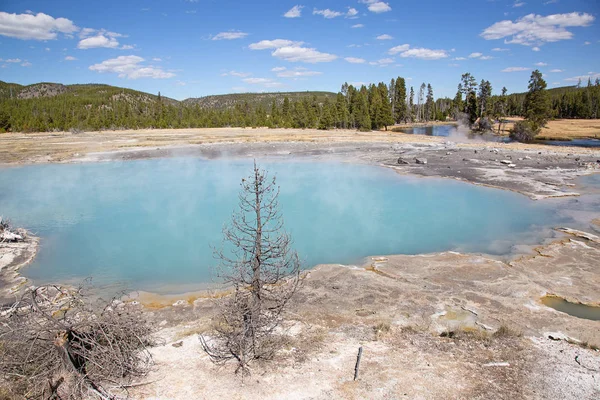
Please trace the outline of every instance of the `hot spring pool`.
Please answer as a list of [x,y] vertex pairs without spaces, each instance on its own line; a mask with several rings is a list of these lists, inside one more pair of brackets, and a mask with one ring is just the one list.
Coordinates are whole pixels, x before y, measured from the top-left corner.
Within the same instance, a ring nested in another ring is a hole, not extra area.
[[[211,281],[210,267],[216,263],[211,247],[221,245],[221,229],[236,207],[240,180],[251,173],[251,160],[222,160],[210,161],[194,158],[175,158],[84,164],[38,165],[0,169],[0,214],[41,237],[41,246],[37,258],[21,272],[38,284],[51,282],[72,283],[91,277],[99,285],[121,284],[130,289],[175,293],[196,289]],[[367,255],[412,254],[450,250],[506,254],[514,244],[534,244],[550,234],[548,229],[565,221],[549,204],[530,200],[516,193],[481,187],[450,180],[405,177],[382,167],[335,163],[299,161],[295,162],[264,162],[260,165],[276,175],[281,189],[280,201],[287,230],[291,233],[304,266],[308,268],[320,263],[355,263]]]

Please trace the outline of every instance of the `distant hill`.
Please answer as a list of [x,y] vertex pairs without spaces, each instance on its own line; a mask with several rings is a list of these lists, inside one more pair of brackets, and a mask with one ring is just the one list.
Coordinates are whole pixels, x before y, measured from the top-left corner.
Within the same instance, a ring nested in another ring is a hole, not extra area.
[[[111,102],[114,100],[126,100],[129,102],[152,103],[156,101],[158,96],[134,90],[102,84],[81,84],[67,85],[45,82],[24,86],[17,84],[0,81],[0,100],[13,99],[35,99],[60,97],[65,98],[76,98],[83,102],[87,102],[91,104],[99,102]],[[179,103],[178,101],[170,98],[162,97],[163,101],[173,104]]]
[[262,93],[244,93],[236,94],[214,95],[197,98],[190,98],[183,100],[183,103],[189,105],[193,104],[206,109],[227,109],[235,107],[236,104],[242,104],[245,102],[254,107],[259,105],[267,108],[271,106],[274,100],[278,106],[282,105],[286,96],[291,101],[297,101],[306,98],[311,99],[316,96],[317,102],[322,103],[327,99],[331,101],[335,100],[336,93],[319,91],[307,91],[305,92],[284,92]]
[[[165,97],[125,88],[101,84],[83,84],[65,85],[58,83],[43,82],[25,86],[0,81],[0,133],[7,131],[40,131],[120,129],[125,128],[167,128],[239,126],[297,126],[301,127],[316,126],[319,118],[320,110],[329,98],[331,105],[335,102],[336,94],[328,92],[247,93],[210,96],[179,101]],[[290,107],[300,103],[292,115],[282,116],[282,105],[286,96],[290,101]],[[270,117],[273,101],[277,106],[276,116]]]

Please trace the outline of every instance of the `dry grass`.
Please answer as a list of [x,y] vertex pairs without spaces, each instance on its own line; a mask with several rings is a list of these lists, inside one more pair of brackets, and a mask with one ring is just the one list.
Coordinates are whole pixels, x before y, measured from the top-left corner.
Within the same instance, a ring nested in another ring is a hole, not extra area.
[[[600,138],[600,119],[561,119],[549,121],[546,127],[542,129],[541,133],[539,134],[538,139],[547,140],[563,140],[587,138]],[[502,134],[508,135],[513,127],[514,123],[524,119],[519,117],[510,117],[507,124],[503,125]],[[498,127],[496,123],[493,130],[497,133]]]

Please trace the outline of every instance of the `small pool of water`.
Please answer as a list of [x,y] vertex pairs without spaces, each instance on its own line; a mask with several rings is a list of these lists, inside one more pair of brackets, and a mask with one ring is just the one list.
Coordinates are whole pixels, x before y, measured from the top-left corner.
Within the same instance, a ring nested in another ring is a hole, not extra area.
[[554,296],[543,296],[541,302],[546,306],[575,317],[589,320],[600,321],[600,307],[590,306],[582,304],[570,302],[562,298]]
[[[461,129],[456,125],[450,124],[448,125],[443,125],[425,126],[409,128],[403,128],[399,131],[409,134],[446,137],[464,140],[476,140],[490,142],[494,142],[509,143],[513,141],[510,138],[505,136],[498,136],[492,133],[476,133],[470,132],[466,129]],[[574,139],[570,141],[557,141],[551,140],[537,141],[534,143],[554,146],[596,147],[600,147],[600,139]]]
[[[76,282],[91,276],[98,285],[123,284],[129,288],[166,293],[179,293],[196,289],[211,281],[210,267],[216,265],[211,246],[220,246],[222,228],[236,208],[240,180],[250,174],[252,165],[250,160],[205,160],[194,158],[170,158],[119,162],[28,166],[0,169],[0,214],[12,220],[15,226],[24,226],[41,237],[40,251],[32,264],[20,271],[38,284]],[[551,228],[572,221],[558,213],[556,202],[536,202],[516,193],[477,186],[451,180],[401,176],[389,169],[371,166],[320,162],[264,162],[264,167],[276,175],[281,189],[280,202],[286,225],[306,269],[320,263],[357,263],[367,255],[412,254],[452,250],[507,255],[516,244],[535,244],[552,234]]]
[[539,143],[554,146],[563,146],[586,147],[600,147],[600,139],[575,139],[568,141],[560,141],[550,140],[537,142]]

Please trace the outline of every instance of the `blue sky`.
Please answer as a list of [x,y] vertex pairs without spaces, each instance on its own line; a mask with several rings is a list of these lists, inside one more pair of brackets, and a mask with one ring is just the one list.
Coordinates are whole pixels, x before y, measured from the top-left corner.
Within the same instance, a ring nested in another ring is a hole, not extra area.
[[155,93],[178,99],[235,92],[321,90],[338,91],[343,82],[359,84],[389,80],[401,75],[416,89],[423,82],[432,84],[436,97],[453,97],[462,72],[470,72],[479,80],[490,80],[496,94],[505,85],[510,92],[526,90],[529,73],[536,68],[542,71],[550,87],[576,84],[578,77],[600,77],[600,2],[596,0],[418,0],[275,1],[185,0],[67,1],[51,0],[1,0],[0,5],[0,80],[28,84],[44,81],[67,83],[105,83]]

